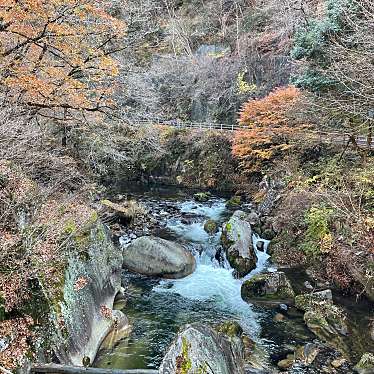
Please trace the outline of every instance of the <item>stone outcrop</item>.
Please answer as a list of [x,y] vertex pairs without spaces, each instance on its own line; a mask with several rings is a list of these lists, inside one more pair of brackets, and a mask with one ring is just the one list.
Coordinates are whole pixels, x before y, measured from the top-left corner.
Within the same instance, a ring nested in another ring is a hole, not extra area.
[[293,300],[295,295],[289,280],[283,272],[271,272],[267,273],[258,274],[243,283],[241,290],[242,299],[248,302],[259,301],[275,301],[280,302],[289,300]]
[[236,271],[239,277],[243,277],[256,267],[257,257],[254,250],[252,240],[252,231],[250,223],[247,220],[247,213],[238,210],[234,212],[233,216],[231,217],[229,221],[223,224],[222,231],[221,242],[226,252],[227,258],[230,264]]
[[150,236],[144,236],[133,241],[128,247],[123,250],[123,266],[133,272],[149,276],[161,277],[175,279],[184,277],[190,274],[195,270],[196,264],[195,259],[191,253],[179,244],[161,238]]
[[225,335],[216,331],[212,328],[201,324],[191,324],[184,327],[172,344],[164,358],[159,370],[159,374],[173,374],[177,373],[190,374],[200,373],[209,374],[244,374],[243,349],[244,349],[240,338],[229,338]]
[[101,344],[112,330],[116,319],[124,315],[120,312],[113,313],[112,308],[115,297],[121,286],[121,274],[122,256],[120,251],[115,248],[105,227],[98,221],[80,233],[75,235],[71,242],[72,249],[65,272],[64,277],[61,281],[60,299],[51,301],[51,317],[55,325],[55,332],[52,338],[52,346],[55,353],[60,362],[65,364],[82,365],[82,359],[86,356],[93,361]]

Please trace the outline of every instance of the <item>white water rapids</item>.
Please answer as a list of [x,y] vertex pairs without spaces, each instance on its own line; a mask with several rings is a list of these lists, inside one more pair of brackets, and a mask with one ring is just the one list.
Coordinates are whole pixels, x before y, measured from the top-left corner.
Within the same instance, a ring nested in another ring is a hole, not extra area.
[[[249,304],[243,301],[241,297],[241,286],[244,280],[248,279],[255,274],[267,269],[269,256],[266,251],[269,242],[260,238],[253,233],[253,244],[258,259],[256,268],[243,279],[236,279],[233,275],[233,270],[225,260],[224,266],[219,264],[214,255],[220,244],[221,229],[215,236],[211,237],[204,231],[203,222],[196,222],[188,224],[183,223],[179,220],[170,220],[167,227],[192,246],[197,264],[195,272],[189,276],[178,280],[164,280],[154,287],[154,291],[160,293],[175,293],[187,299],[198,301],[213,301],[217,309],[237,315],[244,330],[253,337],[259,332],[259,327],[256,321],[256,315]],[[181,211],[201,215],[206,219],[213,219],[221,223],[224,219],[225,207],[224,200],[219,200],[208,206],[191,202],[181,203]],[[257,251],[257,241],[264,241],[264,251]]]

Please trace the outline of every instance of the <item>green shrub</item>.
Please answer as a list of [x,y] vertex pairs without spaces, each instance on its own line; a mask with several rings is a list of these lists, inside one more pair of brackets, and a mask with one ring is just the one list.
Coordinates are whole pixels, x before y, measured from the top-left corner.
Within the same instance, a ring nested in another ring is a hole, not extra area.
[[330,229],[330,225],[332,217],[334,212],[333,209],[329,208],[325,206],[315,206],[310,208],[307,212],[305,216],[305,222],[307,225],[304,242],[302,243],[302,247],[303,251],[310,255],[315,256],[325,253],[329,251],[331,247],[333,238]]

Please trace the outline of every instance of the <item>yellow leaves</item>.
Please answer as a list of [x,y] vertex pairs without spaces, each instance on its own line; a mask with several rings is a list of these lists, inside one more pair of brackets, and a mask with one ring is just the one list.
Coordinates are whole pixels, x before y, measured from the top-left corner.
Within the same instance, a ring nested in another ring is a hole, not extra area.
[[320,243],[320,247],[321,253],[329,253],[332,248],[333,244],[333,237],[331,233],[329,232],[330,233],[325,233],[321,239]]
[[251,92],[254,92],[257,88],[256,84],[250,84],[245,81],[244,77],[245,73],[243,72],[242,72],[238,74],[237,81],[237,88],[239,93],[242,94],[247,94]]

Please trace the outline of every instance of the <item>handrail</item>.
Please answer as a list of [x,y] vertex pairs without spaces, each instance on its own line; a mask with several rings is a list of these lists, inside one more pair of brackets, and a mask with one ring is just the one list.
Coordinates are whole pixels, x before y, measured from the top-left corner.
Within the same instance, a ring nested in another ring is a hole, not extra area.
[[[174,127],[180,129],[186,128],[197,129],[217,130],[224,131],[246,131],[246,127],[239,124],[228,124],[209,122],[191,122],[176,120],[166,120],[158,118],[151,118],[149,119],[143,119],[137,120],[132,124],[143,125],[160,125]],[[342,144],[340,143],[345,143],[353,136],[348,133],[342,133],[335,131],[330,132],[326,131],[309,130],[305,133],[312,135],[328,138],[335,143]],[[361,135],[355,135],[354,138],[358,145],[365,146],[370,148],[374,148],[374,139],[368,144],[367,138]],[[331,137],[335,137],[335,139],[331,139]]]

